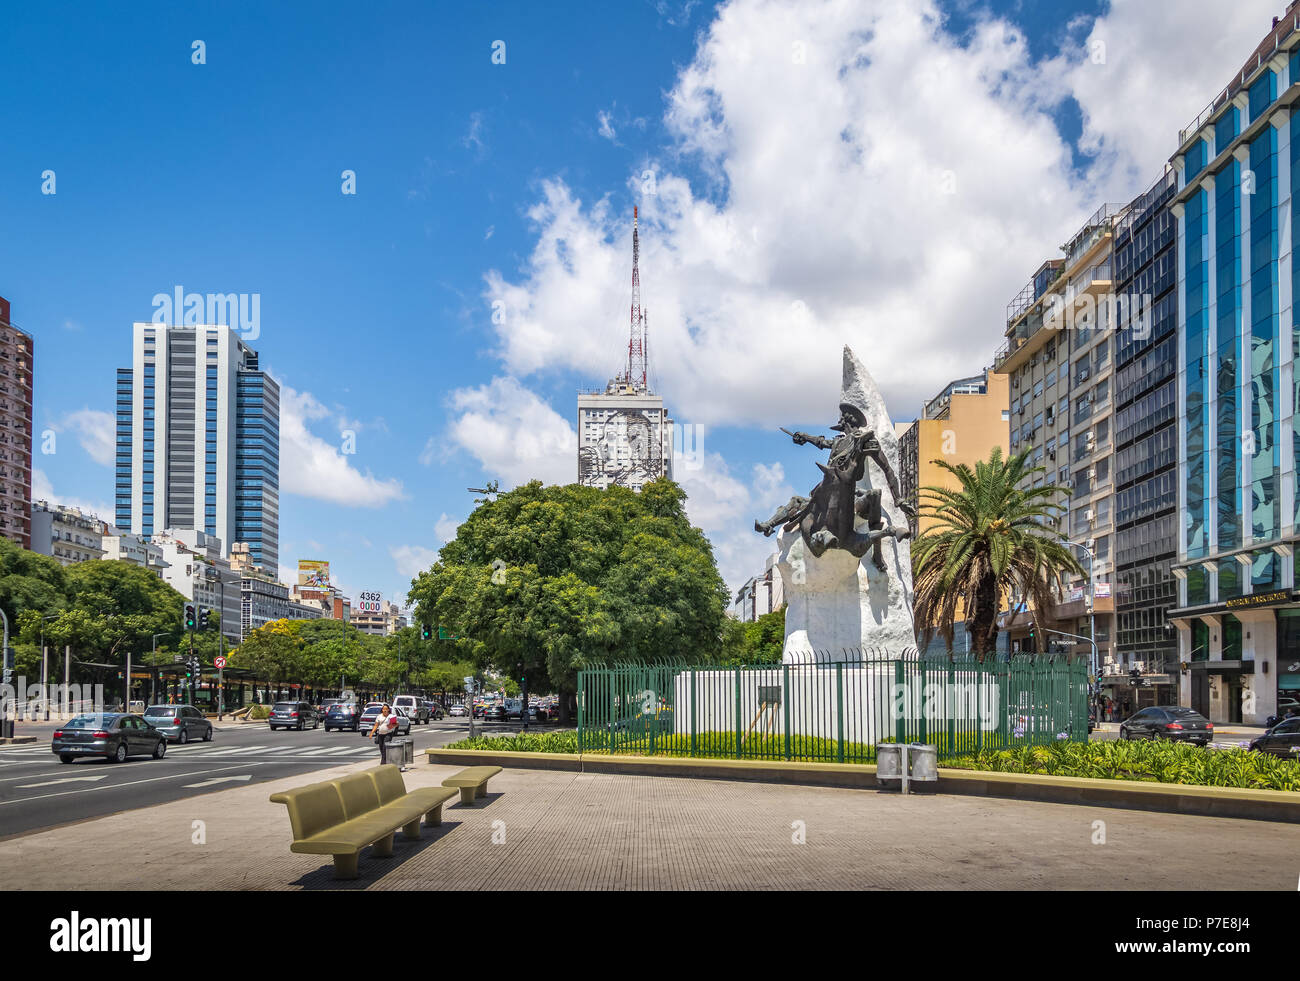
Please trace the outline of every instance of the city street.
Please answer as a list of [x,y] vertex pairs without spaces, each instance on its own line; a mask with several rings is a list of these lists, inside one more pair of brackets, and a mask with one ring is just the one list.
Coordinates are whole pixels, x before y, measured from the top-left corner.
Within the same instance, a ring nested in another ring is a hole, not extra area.
[[[0,839],[119,812],[352,763],[378,763],[378,750],[373,742],[349,731],[270,731],[265,724],[228,725],[215,731],[212,742],[170,743],[162,760],[135,756],[120,766],[101,759],[81,759],[65,765],[49,750],[54,724],[19,724],[17,734],[38,736],[38,743],[0,747]],[[413,727],[416,751],[451,743],[468,735],[468,722],[463,719],[449,719]],[[488,724],[487,732],[518,731],[518,724]]]

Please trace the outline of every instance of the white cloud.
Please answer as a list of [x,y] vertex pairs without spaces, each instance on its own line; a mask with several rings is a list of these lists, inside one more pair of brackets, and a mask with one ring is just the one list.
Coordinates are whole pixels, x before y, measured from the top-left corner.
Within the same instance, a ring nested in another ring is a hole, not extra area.
[[745,482],[733,476],[726,462],[718,453],[707,453],[696,468],[676,467],[674,476],[688,495],[687,512],[691,522],[704,530],[712,543],[719,570],[733,595],[747,579],[763,570],[765,560],[775,549],[775,540],[766,538],[752,528],[755,520],[765,520],[779,506],[785,503],[795,493],[785,481],[781,463],[754,465],[750,481]]
[[476,157],[481,158],[487,148],[482,138],[484,127],[482,112],[477,111],[470,114],[469,128],[461,140],[462,146],[475,152]]
[[597,113],[599,124],[598,131],[600,136],[612,142],[616,142],[616,132],[611,123],[611,112],[602,110]]
[[310,432],[309,423],[330,417],[330,411],[309,393],[297,391],[281,381],[280,422],[280,491],[347,506],[377,508],[404,497],[401,481],[394,478],[380,480],[367,470],[363,473],[353,466],[342,452],[342,438],[336,445]]
[[[450,397],[450,406],[456,417],[448,428],[449,449],[463,449],[475,457],[490,475],[501,479],[508,488],[537,478],[547,484],[572,482],[576,479],[577,437],[572,425],[539,397],[511,377],[497,377],[484,386],[455,390]],[[432,444],[426,444],[426,453],[432,453]]]
[[[1268,29],[1270,5],[1248,0],[1227,16],[1218,0],[1116,0],[1093,27],[1083,20],[1064,32],[1069,47],[1051,60],[1034,62],[1020,27],[986,15],[959,41],[946,32],[937,0],[828,1],[801,3],[735,0],[720,7],[668,94],[664,120],[672,142],[630,168],[626,186],[641,208],[641,293],[648,313],[652,375],[675,418],[687,424],[766,426],[835,418],[842,344],[851,345],[875,376],[896,418],[908,418],[943,385],[989,364],[1003,340],[1006,303],[1094,210],[1106,201],[1126,201],[1158,177],[1182,127],[1212,98]],[[560,177],[550,178],[528,213],[537,238],[519,270],[485,274],[484,300],[505,310],[492,324],[503,379],[459,394],[456,444],[471,449],[489,471],[511,479],[573,480],[571,425],[526,386],[536,377],[577,375],[599,385],[618,368],[625,352],[631,217],[604,196],[586,202]],[[763,552],[750,544],[753,517],[766,516],[791,493],[779,468],[758,467],[748,488],[713,454],[701,473],[677,473],[691,494],[691,516],[711,534],[729,583],[759,571]],[[1084,113],[1083,148],[1095,151],[1081,172],[1056,120],[1063,101],[1073,95]],[[1093,64],[1096,40],[1106,40],[1105,65]]]
[[451,517],[444,511],[435,524],[435,533],[440,544],[444,544],[454,539],[458,528],[464,519]]
[[438,554],[436,550],[418,546],[408,545],[389,547],[389,554],[394,560],[397,571],[403,577],[412,578],[431,567],[436,560]]
[[1078,101],[1084,119],[1080,147],[1097,157],[1090,178],[1109,199],[1127,200],[1135,190],[1152,183],[1176,148],[1178,130],[1189,125],[1241,68],[1267,32],[1281,5],[1277,0],[1235,0],[1229,13],[1221,0],[1178,0],[1177,5],[1146,0],[1112,0],[1106,13],[1095,21],[1082,44],[1064,51],[1043,70],[1045,75]]
[[94,501],[86,499],[61,495],[55,491],[51,482],[42,469],[32,469],[32,501],[45,501],[53,505],[60,505],[79,509],[85,513],[93,515],[111,524],[115,521],[115,509],[108,501]]
[[54,427],[58,431],[69,430],[77,435],[78,443],[96,463],[105,466],[112,466],[115,461],[115,417],[109,412],[85,408],[63,416]]
[[[1052,61],[1033,63],[1022,30],[1007,21],[986,16],[961,43],[947,33],[935,0],[787,4],[739,0],[721,7],[668,96],[665,122],[674,143],[630,170],[627,186],[641,204],[642,297],[649,314],[651,364],[677,418],[707,424],[775,424],[833,414],[841,345],[851,344],[877,378],[896,416],[907,417],[947,382],[989,364],[1002,341],[1006,303],[1086,217],[1106,200],[1125,201],[1155,179],[1175,146],[1177,133],[1213,95],[1268,28],[1268,2],[1249,0],[1246,16],[1224,16],[1218,0],[1190,0],[1176,8],[1143,0],[1117,0],[1091,33],[1107,40],[1106,65],[1092,65],[1083,23],[1070,32],[1069,49]],[[560,368],[600,382],[618,367],[628,300],[629,216],[603,198],[584,203],[562,179],[552,178],[529,213],[538,237],[518,275],[492,270],[485,277],[485,301],[503,303],[506,316],[493,325],[505,370],[518,379]],[[1101,155],[1082,175],[1052,113],[1073,92],[1086,114],[1084,141]],[[691,184],[683,160],[698,163],[713,182]],[[655,173],[652,194],[640,174],[645,168]]]
[[[635,167],[627,182],[642,204],[642,294],[649,316],[651,364],[677,418],[706,424],[776,424],[834,414],[841,345],[851,343],[875,374],[898,414],[907,414],[946,382],[989,362],[1000,340],[1006,302],[1070,230],[1093,210],[1090,191],[1071,174],[1071,156],[1044,103],[1023,37],[1004,21],[983,22],[963,47],[945,33],[933,2],[883,1],[875,4],[734,2],[721,10],[669,95],[665,122],[675,139],[663,157]],[[561,367],[601,381],[617,368],[628,299],[629,217],[602,199],[586,204],[560,179],[551,179],[528,214],[537,227],[537,242],[518,277],[488,272],[484,299],[503,302],[506,316],[494,327],[505,369],[516,377]],[[670,162],[685,155],[716,176],[716,187],[695,188]],[[790,39],[804,39],[805,63],[796,63]],[[655,172],[654,195],[643,192],[642,169]]]

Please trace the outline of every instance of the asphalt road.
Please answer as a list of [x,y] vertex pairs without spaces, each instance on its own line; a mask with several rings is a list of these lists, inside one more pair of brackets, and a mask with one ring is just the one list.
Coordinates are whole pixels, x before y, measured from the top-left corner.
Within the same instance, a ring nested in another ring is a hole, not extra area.
[[[79,759],[63,765],[50,750],[50,737],[56,725],[19,723],[16,735],[37,735],[37,743],[0,746],[0,840],[68,823],[254,783],[320,770],[352,762],[378,761],[378,749],[372,741],[350,731],[295,730],[270,731],[263,723],[216,729],[212,742],[170,743],[163,760],[135,756],[122,765],[99,759]],[[447,719],[413,727],[416,750],[444,745],[468,735],[468,722],[462,719]],[[480,732],[517,732],[518,724],[485,724],[475,723]]]

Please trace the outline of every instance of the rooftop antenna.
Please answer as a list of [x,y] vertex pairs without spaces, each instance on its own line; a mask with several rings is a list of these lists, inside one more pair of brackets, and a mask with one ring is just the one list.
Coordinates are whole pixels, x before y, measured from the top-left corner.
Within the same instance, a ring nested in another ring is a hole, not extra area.
[[627,378],[628,385],[639,385],[642,390],[647,389],[646,327],[645,314],[641,308],[639,268],[639,223],[638,208],[634,206],[633,256],[632,279],[632,299],[630,313],[630,333]]

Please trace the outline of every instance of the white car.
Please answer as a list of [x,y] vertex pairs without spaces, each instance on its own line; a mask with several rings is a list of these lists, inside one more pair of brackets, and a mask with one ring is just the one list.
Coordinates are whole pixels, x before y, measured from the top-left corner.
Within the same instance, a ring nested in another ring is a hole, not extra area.
[[394,709],[399,709],[416,724],[430,722],[430,713],[427,703],[419,697],[411,695],[396,695],[391,702]]

